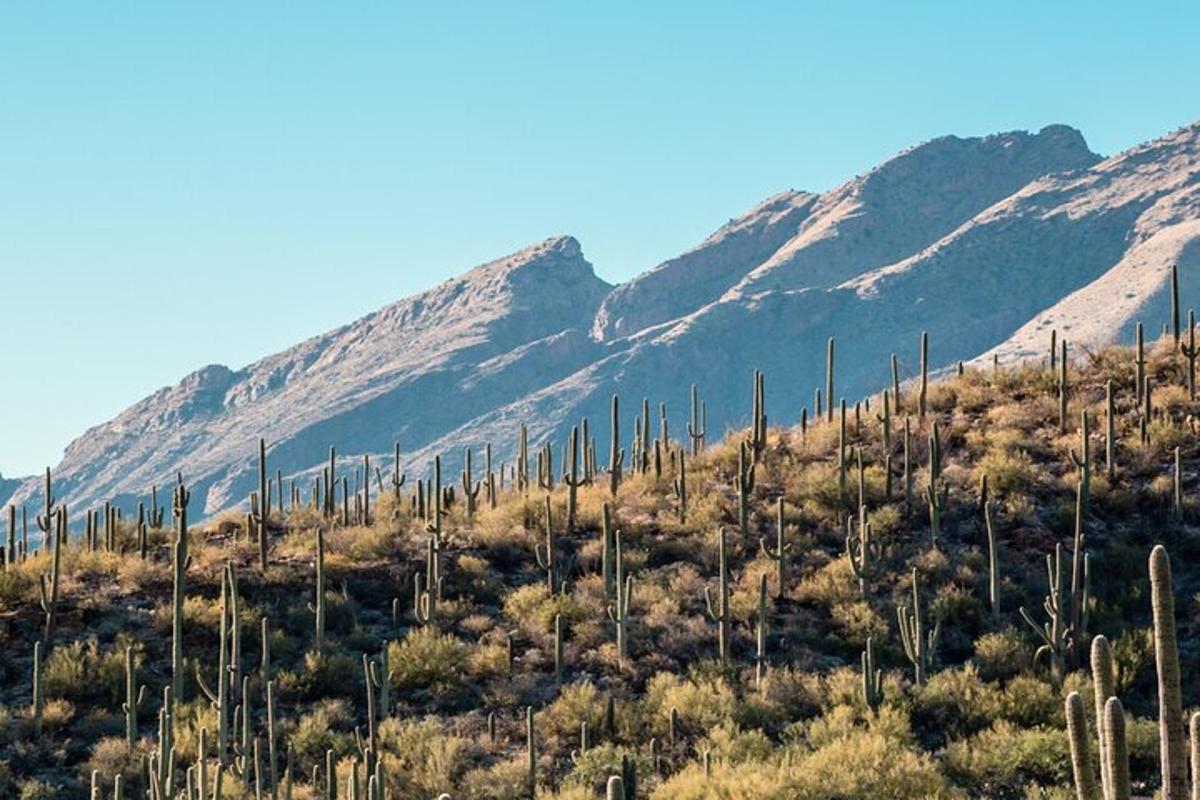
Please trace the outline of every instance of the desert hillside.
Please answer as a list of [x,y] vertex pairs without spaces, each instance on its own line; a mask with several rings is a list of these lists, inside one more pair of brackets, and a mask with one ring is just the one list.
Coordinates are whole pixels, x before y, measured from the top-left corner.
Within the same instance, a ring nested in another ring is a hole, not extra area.
[[[1194,330],[1154,326],[1142,349],[1045,339],[1041,359],[952,368],[946,377],[891,382],[887,361],[875,364],[882,393],[780,426],[774,411],[806,389],[764,374],[738,395],[751,427],[724,432],[704,417],[711,390],[701,384],[695,414],[662,416],[658,399],[621,398],[611,435],[594,444],[595,417],[561,437],[479,441],[460,471],[433,459],[419,474],[398,474],[344,441],[313,480],[279,480],[273,440],[252,461],[252,507],[198,526],[189,483],[160,485],[138,514],[90,513],[60,500],[52,471],[49,497],[31,498],[26,530],[13,506],[0,586],[0,796],[22,798],[142,797],[471,799],[696,798],[1056,798],[1081,797],[1150,797],[1163,783],[1177,799],[1187,790],[1186,711],[1200,706],[1196,669],[1197,521],[1200,517]],[[197,378],[193,397],[201,400],[215,375]],[[87,517],[83,536],[66,533],[79,516]],[[56,534],[37,547],[39,525]],[[502,467],[496,452],[519,452]],[[841,386],[836,358],[828,382]]]

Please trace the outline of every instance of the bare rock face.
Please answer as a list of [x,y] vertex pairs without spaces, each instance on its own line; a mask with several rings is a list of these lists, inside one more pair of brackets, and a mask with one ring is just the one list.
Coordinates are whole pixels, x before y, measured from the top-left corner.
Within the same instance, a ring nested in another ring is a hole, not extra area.
[[1057,124],[1035,134],[1016,132],[978,138],[941,137],[903,152],[867,173],[821,195],[793,192],[777,195],[716,232],[696,249],[660,265],[613,291],[600,307],[592,335],[604,341],[629,336],[654,325],[678,319],[724,297],[738,297],[776,289],[827,288],[879,266],[897,261],[927,246],[989,206],[1014,193],[1036,177],[1091,166],[1101,158],[1089,151],[1080,132]]
[[[255,479],[253,460],[259,435],[271,442],[272,463],[290,474],[301,472],[326,458],[331,443],[349,453],[390,452],[397,438],[411,447],[473,418],[489,404],[507,402],[586,363],[594,346],[585,331],[610,286],[596,276],[575,238],[559,236],[482,266],[419,295],[397,302],[342,328],[314,338],[237,371],[214,365],[190,374],[177,386],[163,389],[74,441],[54,471],[57,496],[75,506],[89,506],[109,498],[134,502],[152,483],[167,484],[178,471],[193,488],[193,513],[212,513],[243,501]],[[41,491],[33,481],[15,495],[15,502],[26,502]]]
[[[689,388],[695,382],[708,402],[710,439],[749,418],[753,369],[767,371],[767,411],[772,423],[792,424],[823,382],[825,339],[837,338],[836,397],[853,401],[884,386],[894,352],[906,377],[916,371],[920,331],[928,331],[934,368],[968,360],[1043,358],[1050,327],[1076,346],[1128,340],[1139,318],[1153,337],[1167,319],[1170,268],[1177,264],[1186,308],[1200,294],[1200,128],[1199,123],[1105,160],[1091,153],[1078,132],[1064,126],[971,139],[947,137],[916,146],[827,194],[788,192],[773,197],[713,234],[696,248],[614,289],[597,278],[574,238],[552,238],[236,371],[211,365],[150,396],[73,442],[55,471],[57,495],[79,509],[111,500],[131,509],[152,483],[167,484],[178,470],[193,488],[193,513],[201,516],[243,503],[253,487],[257,438],[267,438],[271,466],[306,489],[334,443],[349,475],[365,452],[387,470],[394,441],[402,442],[404,469],[423,476],[434,454],[444,455],[447,470],[456,470],[463,448],[493,444],[495,461],[513,462],[519,425],[528,424],[532,445],[561,438],[585,416],[604,460],[610,397],[623,397],[622,442],[628,441],[642,396],[668,403],[673,432],[681,432]],[[35,504],[41,488],[31,479],[16,491],[13,502]]]

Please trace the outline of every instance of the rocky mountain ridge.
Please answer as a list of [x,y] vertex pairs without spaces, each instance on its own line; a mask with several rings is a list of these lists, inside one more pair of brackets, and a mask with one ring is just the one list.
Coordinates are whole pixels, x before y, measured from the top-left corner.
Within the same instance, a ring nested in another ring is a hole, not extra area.
[[[166,484],[180,471],[193,487],[193,507],[208,515],[243,502],[255,483],[256,439],[267,438],[270,464],[307,491],[331,444],[356,464],[366,452],[387,469],[397,439],[410,476],[425,475],[433,454],[444,454],[452,476],[463,448],[494,444],[496,461],[513,461],[519,424],[528,424],[532,443],[561,438],[584,415],[599,442],[607,442],[610,397],[623,397],[622,442],[629,441],[642,396],[667,403],[673,432],[681,433],[689,387],[695,382],[708,403],[710,438],[747,419],[753,369],[766,370],[769,414],[776,423],[793,423],[824,381],[825,339],[837,338],[837,395],[853,399],[882,387],[894,352],[907,376],[916,368],[919,334],[928,329],[934,367],[961,360],[1041,358],[1050,327],[1078,346],[1128,339],[1138,318],[1154,332],[1165,318],[1170,267],[1178,265],[1185,303],[1200,289],[1197,237],[1200,232],[1200,125],[1193,125],[1105,160],[1089,151],[1080,132],[1063,126],[977,138],[943,137],[913,148],[828,193],[780,193],[724,226],[696,248],[614,288],[598,277],[573,237],[551,238],[236,371],[218,364],[197,370],[74,440],[55,469],[59,498],[80,509],[111,500],[131,509],[153,483]],[[41,489],[30,480],[12,496],[15,503],[35,503]]]

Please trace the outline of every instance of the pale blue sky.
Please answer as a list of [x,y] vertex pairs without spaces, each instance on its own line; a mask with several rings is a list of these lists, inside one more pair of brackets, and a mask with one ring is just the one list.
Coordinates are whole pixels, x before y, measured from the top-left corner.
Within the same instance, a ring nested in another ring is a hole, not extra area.
[[693,2],[432,4],[403,11],[401,3],[154,3],[42,2],[0,6],[0,367],[0,472],[23,475],[57,461],[69,439],[202,364],[220,362],[236,367],[535,240],[559,233],[575,234],[603,278],[620,281],[698,242],[722,222],[779,189],[827,189],[915,142],[945,133],[969,135],[1064,122],[1082,129],[1093,149],[1106,155],[1200,117],[1200,5],[1181,3],[707,3]]

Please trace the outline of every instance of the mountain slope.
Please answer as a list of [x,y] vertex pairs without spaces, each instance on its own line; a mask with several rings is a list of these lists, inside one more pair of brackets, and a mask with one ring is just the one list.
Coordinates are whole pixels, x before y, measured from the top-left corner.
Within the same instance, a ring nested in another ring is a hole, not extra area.
[[[574,238],[552,238],[238,371],[212,365],[155,394],[73,442],[55,473],[59,496],[80,507],[114,499],[126,506],[180,470],[197,490],[197,506],[209,514],[244,501],[255,481],[254,445],[260,434],[270,442],[270,463],[307,489],[333,443],[349,459],[342,471],[349,476],[364,451],[388,469],[393,441],[403,443],[404,468],[424,475],[432,456],[441,453],[452,476],[463,448],[494,444],[496,461],[512,462],[519,424],[529,424],[532,444],[561,439],[582,416],[601,443],[607,437],[610,397],[623,395],[622,443],[628,442],[642,397],[666,402],[676,431],[693,382],[708,401],[710,439],[748,418],[751,371],[767,371],[769,415],[777,422],[795,421],[824,381],[826,338],[837,337],[836,399],[877,391],[890,354],[897,353],[905,377],[915,372],[920,332],[929,331],[932,367],[998,354],[1003,359],[1042,358],[1050,326],[1077,347],[1127,339],[1139,317],[1153,336],[1166,319],[1169,267],[1178,263],[1185,302],[1200,290],[1200,125],[1194,125],[1100,162],[1076,132],[1063,126],[975,139],[941,138],[908,151],[823,196],[793,191],[774,196],[686,253],[615,289],[596,277]],[[17,491],[14,502],[28,502],[39,493],[35,481]]]
[[[106,498],[129,499],[180,470],[194,487],[193,507],[210,513],[243,500],[253,480],[251,460],[260,434],[272,441],[273,460],[293,473],[326,459],[331,442],[352,452],[389,452],[395,438],[417,445],[425,432],[444,430],[473,418],[484,403],[517,398],[529,384],[538,385],[585,363],[594,345],[571,325],[587,322],[610,286],[596,277],[575,239],[560,236],[477,268],[424,293],[386,307],[347,326],[311,339],[235,372],[223,366],[208,366],[131,407],[111,422],[91,430],[72,443],[54,474],[60,497],[81,506]],[[38,487],[29,485],[15,496],[24,503]]]

